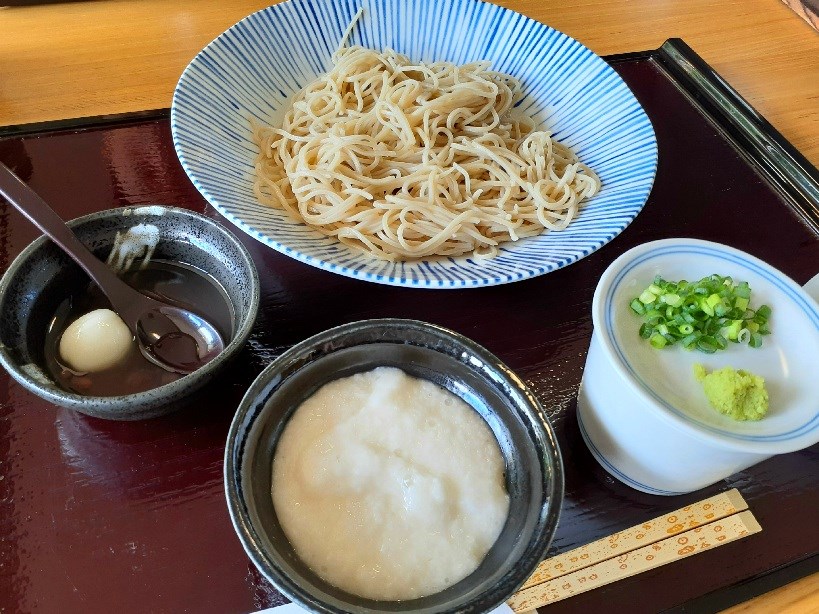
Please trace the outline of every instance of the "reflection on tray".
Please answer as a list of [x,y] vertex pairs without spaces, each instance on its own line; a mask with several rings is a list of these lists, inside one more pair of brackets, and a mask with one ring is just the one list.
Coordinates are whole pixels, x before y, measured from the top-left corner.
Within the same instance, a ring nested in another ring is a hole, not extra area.
[[[669,499],[638,493],[607,476],[583,445],[576,421],[576,396],[592,329],[589,316],[592,291],[606,266],[633,245],[671,236],[693,236],[725,243],[759,256],[802,284],[815,274],[819,242],[809,220],[809,202],[770,180],[776,161],[745,145],[735,126],[724,123],[699,71],[698,59],[679,45],[670,50],[616,57],[610,60],[648,112],[658,136],[660,165],[651,199],[634,223],[606,247],[568,269],[509,286],[441,294],[372,285],[329,275],[248,242],[263,277],[262,314],[248,349],[227,378],[209,387],[196,406],[172,418],[122,426],[122,431],[63,414],[3,379],[0,388],[0,456],[5,468],[0,497],[10,512],[0,522],[11,539],[15,591],[35,590],[25,583],[26,569],[41,568],[52,577],[64,577],[64,568],[93,570],[95,581],[84,584],[142,605],[150,598],[131,577],[121,580],[103,564],[123,560],[102,550],[89,554],[78,546],[50,560],[27,539],[53,529],[53,513],[67,541],[78,530],[88,530],[89,519],[106,518],[102,540],[121,545],[133,541],[134,519],[145,514],[138,527],[147,541],[170,536],[168,526],[215,528],[200,535],[202,546],[220,554],[194,560],[187,569],[179,569],[179,548],[146,549],[145,569],[174,570],[182,589],[169,585],[155,606],[175,611],[190,608],[193,577],[219,577],[197,597],[247,611],[276,602],[273,594],[253,588],[257,581],[232,535],[223,500],[220,465],[228,423],[249,382],[273,354],[318,331],[350,320],[401,315],[435,322],[472,337],[514,368],[534,391],[553,420],[566,465],[566,502],[551,553],[563,552],[737,485],[765,526],[762,534],[652,572],[651,581],[628,580],[554,604],[549,612],[598,611],[615,602],[622,608],[662,610],[685,604],[707,609],[749,597],[754,588],[747,580],[779,567],[789,571],[777,580],[784,582],[810,570],[795,564],[806,550],[817,551],[814,533],[799,536],[793,528],[813,526],[811,513],[819,504],[814,482],[819,468],[816,448],[775,458],[692,495]],[[154,151],[172,151],[167,115],[158,114],[150,120],[99,125],[80,132],[46,131],[27,136],[0,135],[0,161],[13,164],[25,152],[36,188],[62,202],[61,215],[69,217],[122,204],[170,202],[203,212],[207,206],[177,165],[155,163]],[[0,209],[0,266],[4,267],[33,237],[20,217],[6,207]],[[82,606],[69,588],[57,583],[36,595],[43,607]],[[149,168],[139,185],[110,183],[110,165]],[[124,140],[133,157],[112,159],[105,144]],[[680,79],[672,68],[678,56],[700,81]],[[89,177],[83,190],[72,190],[70,177]],[[770,143],[782,138],[758,124]],[[133,505],[134,514],[120,514]]]

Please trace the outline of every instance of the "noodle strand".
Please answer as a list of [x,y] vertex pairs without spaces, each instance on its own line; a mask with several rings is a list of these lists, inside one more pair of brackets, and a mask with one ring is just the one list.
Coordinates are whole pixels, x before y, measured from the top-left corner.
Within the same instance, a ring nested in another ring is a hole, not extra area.
[[281,209],[324,234],[384,260],[403,260],[468,254],[478,258],[494,257],[501,243],[565,228],[577,214],[582,202],[600,190],[599,178],[565,146],[553,140],[548,132],[535,130],[530,118],[513,116],[513,105],[519,96],[520,84],[510,76],[491,71],[485,61],[460,66],[445,62],[414,64],[405,56],[390,50],[380,53],[357,46],[343,47],[333,55],[333,69],[306,87],[295,99],[280,128],[252,125],[254,142],[259,146],[254,191],[261,203]]

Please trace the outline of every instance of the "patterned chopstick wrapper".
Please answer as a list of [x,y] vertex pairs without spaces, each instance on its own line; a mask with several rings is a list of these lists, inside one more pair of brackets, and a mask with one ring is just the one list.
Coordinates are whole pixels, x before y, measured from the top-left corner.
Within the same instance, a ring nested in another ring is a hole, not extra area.
[[508,602],[514,612],[524,612],[634,575],[759,532],[761,528],[750,511],[744,511],[645,546],[566,575],[517,592]]
[[611,558],[618,555],[661,540],[695,527],[700,526],[731,515],[748,508],[747,504],[737,489],[733,489],[696,503],[689,505],[660,517],[622,531],[543,561],[538,566],[535,571],[523,585],[521,590],[567,574]]

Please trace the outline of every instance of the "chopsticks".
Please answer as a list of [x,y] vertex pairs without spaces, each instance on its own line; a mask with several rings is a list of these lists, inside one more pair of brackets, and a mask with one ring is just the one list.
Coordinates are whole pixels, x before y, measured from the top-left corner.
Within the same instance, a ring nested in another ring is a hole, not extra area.
[[525,612],[678,560],[759,532],[761,528],[741,495],[735,488],[649,521],[543,561],[521,588],[507,602],[514,612]]

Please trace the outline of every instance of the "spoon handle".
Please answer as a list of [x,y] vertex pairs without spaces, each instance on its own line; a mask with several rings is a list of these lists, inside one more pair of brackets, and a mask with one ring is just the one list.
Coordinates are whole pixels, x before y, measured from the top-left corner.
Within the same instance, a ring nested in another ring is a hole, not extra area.
[[[0,163],[0,194],[38,228],[62,248],[89,276],[106,294],[113,304],[127,306],[129,300],[142,301],[146,298],[121,280],[108,266],[89,251],[53,209],[6,166]],[[133,319],[120,313],[130,329],[133,325]]]
[[[225,347],[219,333],[203,320],[191,313],[142,294],[125,283],[104,263],[91,253],[53,209],[6,166],[0,163],[0,193],[33,224],[49,237],[86,272],[107,297],[113,308],[134,335],[144,356],[153,363],[167,370],[185,374],[191,372],[209,360]],[[185,332],[179,322],[187,324],[189,332]],[[191,330],[191,317],[195,318]],[[207,335],[203,331],[213,333]]]

